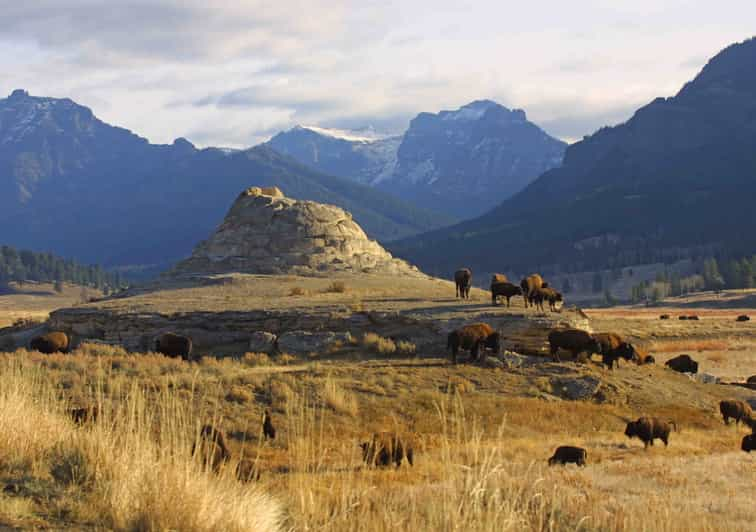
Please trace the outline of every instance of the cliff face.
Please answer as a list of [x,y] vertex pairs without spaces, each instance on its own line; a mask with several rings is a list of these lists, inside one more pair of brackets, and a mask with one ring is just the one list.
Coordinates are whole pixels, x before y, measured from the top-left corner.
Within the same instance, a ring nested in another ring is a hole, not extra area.
[[173,275],[237,272],[261,274],[284,274],[317,275],[331,272],[390,273],[422,275],[415,267],[393,257],[376,242],[369,239],[349,213],[337,207],[310,201],[303,201],[285,197],[277,188],[252,187],[240,194],[220,226],[211,237],[197,246],[189,259],[179,263],[173,270]]

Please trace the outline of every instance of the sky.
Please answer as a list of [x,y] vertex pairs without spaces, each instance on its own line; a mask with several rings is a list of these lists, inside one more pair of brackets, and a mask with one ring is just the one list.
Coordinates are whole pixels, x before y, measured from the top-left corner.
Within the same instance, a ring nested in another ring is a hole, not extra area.
[[554,136],[573,142],[603,126],[624,122],[639,107],[659,96],[671,96],[696,75],[709,58],[728,45],[755,35],[756,3],[751,0],[633,0],[509,1],[383,0],[341,1],[111,0],[0,0],[0,96],[20,87],[37,96],[67,97],[91,108],[104,121],[127,128],[155,143],[166,143],[183,136],[199,146],[249,147],[297,124],[342,128],[372,127],[390,133],[402,133],[416,113],[453,109],[477,99],[492,99],[508,107],[525,109],[529,118]]

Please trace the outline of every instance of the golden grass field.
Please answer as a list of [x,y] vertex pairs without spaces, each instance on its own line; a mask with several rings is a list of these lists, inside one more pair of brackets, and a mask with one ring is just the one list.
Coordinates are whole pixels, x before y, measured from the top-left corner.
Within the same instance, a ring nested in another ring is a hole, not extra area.
[[[85,344],[69,355],[44,355],[23,350],[0,355],[0,517],[0,525],[13,528],[152,530],[331,530],[335,531],[442,530],[548,530],[677,531],[752,530],[756,519],[756,457],[738,450],[746,428],[723,425],[716,406],[721,398],[754,398],[754,392],[740,387],[701,384],[661,367],[641,367],[625,364],[610,373],[596,364],[548,363],[528,369],[491,369],[472,364],[449,365],[443,352],[417,358],[384,348],[380,338],[372,337],[350,347],[348,356],[326,360],[255,354],[189,363],[148,353],[128,353],[117,347]],[[659,323],[660,310],[609,309],[589,312],[594,330],[615,330],[642,344],[660,360],[685,351],[701,362],[703,371],[738,380],[756,372],[751,324],[737,324],[729,317],[711,317],[699,308],[700,322]],[[243,290],[274,290],[273,305],[295,305],[303,309],[355,303],[367,309],[409,306],[443,315],[472,317],[487,300],[482,290],[468,303],[448,297],[448,283],[438,280],[438,292],[426,291],[427,300],[400,282],[399,291],[367,282],[357,286],[347,280],[344,292],[329,292],[325,278],[306,285],[296,278],[272,288],[250,282]],[[201,425],[210,422],[227,432],[233,459],[254,459],[262,476],[256,483],[240,483],[233,477],[232,464],[218,474],[205,470],[189,451]],[[215,287],[175,288],[174,294],[150,292],[136,298],[103,303],[139,309],[195,306],[252,308],[260,302]],[[395,430],[416,440],[416,466],[380,469],[362,465],[358,443],[378,430]],[[676,420],[680,427],[666,448],[659,442],[649,450],[622,435],[626,421],[645,414]],[[549,377],[578,373],[600,379],[608,390],[605,402],[556,400]],[[588,466],[547,466],[546,461],[557,445],[580,445],[588,450]],[[76,427],[65,414],[68,407],[98,404],[103,413],[95,424]],[[262,440],[260,421],[264,408],[270,409],[279,435],[272,441]],[[301,286],[305,294],[289,295],[293,286]],[[510,312],[523,312],[521,300]]]
[[102,295],[100,291],[87,287],[83,292],[81,287],[64,284],[62,293],[55,292],[52,284],[27,282],[20,286],[15,283],[11,283],[12,292],[8,294],[0,294],[0,328],[6,327],[21,319],[28,319],[38,321],[45,321],[52,310],[73,305],[81,302],[83,298],[98,297]]

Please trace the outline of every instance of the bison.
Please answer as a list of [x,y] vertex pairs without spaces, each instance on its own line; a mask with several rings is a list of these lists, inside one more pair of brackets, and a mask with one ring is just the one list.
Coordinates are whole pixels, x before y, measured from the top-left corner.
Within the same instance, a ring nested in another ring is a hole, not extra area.
[[555,451],[553,456],[549,458],[548,465],[574,463],[580,466],[585,466],[587,458],[587,451],[583,448],[571,446],[559,446]]
[[64,353],[68,353],[70,348],[70,341],[68,336],[66,333],[58,331],[55,331],[33,338],[30,343],[30,348],[44,354],[51,354],[59,352]]
[[753,376],[748,377],[746,381],[749,384],[756,384],[756,375],[751,375]]
[[736,400],[724,400],[719,403],[720,411],[723,417],[724,424],[729,424],[730,418],[735,419],[737,425],[742,421],[751,420],[753,412],[747,402]]
[[533,290],[529,298],[530,304],[538,307],[542,311],[544,311],[543,304],[547,300],[551,311],[555,312],[557,311],[556,304],[563,301],[563,295],[559,292],[547,286],[544,286],[540,288]]
[[501,296],[506,298],[507,306],[508,308],[510,305],[510,301],[511,297],[522,294],[521,287],[508,282],[503,282],[499,283],[491,283],[492,304],[496,306],[497,298]]
[[542,288],[544,283],[542,277],[538,274],[532,274],[527,277],[522,279],[520,284],[523,294],[525,305],[527,307],[529,306],[531,294],[534,290]]
[[456,288],[456,297],[469,299],[469,294],[472,282],[472,271],[466,267],[455,272],[454,277]]
[[414,455],[413,445],[406,438],[402,438],[394,433],[383,432],[379,433],[374,433],[370,441],[362,442],[360,445],[365,463],[369,465],[387,466],[394,462],[397,468],[400,466],[405,456],[410,465],[413,465]]
[[202,463],[206,466],[210,466],[214,472],[219,471],[222,465],[230,460],[231,454],[225,442],[225,438],[222,431],[209,424],[202,427],[197,440],[193,443],[191,454],[194,456],[197,452],[201,452]]
[[179,357],[185,360],[190,360],[192,351],[192,340],[188,337],[172,333],[166,333],[155,340],[155,351],[169,357],[175,358]]
[[602,353],[602,348],[600,342],[587,332],[579,329],[557,329],[550,332],[548,336],[548,340],[550,345],[550,351],[552,358],[556,361],[561,361],[558,353],[559,349],[569,350],[576,360],[580,352],[587,352],[589,355],[593,353]]
[[632,344],[624,341],[620,336],[615,333],[602,333],[593,335],[596,340],[598,340],[601,346],[602,363],[612,370],[615,363],[619,364],[619,358],[629,361],[638,362],[639,358],[639,354]]
[[670,319],[670,315],[668,314],[662,314],[664,315],[660,315],[659,319],[662,320],[668,320]]
[[658,438],[662,440],[667,447],[669,435],[673,427],[676,432],[677,427],[674,421],[665,422],[653,417],[642,417],[637,420],[627,423],[625,431],[625,435],[630,438],[637,437],[644,443],[644,449],[650,445],[653,446],[653,440]]
[[481,348],[488,348],[494,350],[497,354],[501,349],[499,333],[494,331],[491,326],[485,323],[475,323],[463,327],[450,333],[447,338],[447,348],[451,350],[453,363],[457,364],[457,354],[460,348],[470,350],[472,359],[479,359]]
[[737,323],[738,322],[745,322],[750,321],[750,317],[747,315],[741,315],[736,318]]
[[741,443],[741,450],[745,451],[750,453],[752,450],[756,450],[756,433],[744,436]]
[[492,285],[496,283],[504,283],[509,281],[507,276],[504,274],[498,273],[494,273],[492,276],[491,283]]
[[266,409],[263,415],[263,424],[262,424],[264,439],[275,439],[276,433],[275,427],[273,426],[272,419],[268,410]]
[[696,315],[689,315],[687,318],[688,320],[693,321],[699,321],[699,317]]
[[694,374],[698,372],[698,363],[686,354],[682,354],[669,360],[665,364],[666,366],[675,371],[683,373],[692,373]]
[[90,422],[95,422],[99,414],[99,408],[95,405],[92,406],[68,409],[69,416],[75,424],[80,425]]
[[638,352],[638,359],[636,362],[638,365],[653,364],[656,362],[654,357],[648,353]]
[[682,321],[687,320],[688,320],[688,316],[682,315],[677,318]]

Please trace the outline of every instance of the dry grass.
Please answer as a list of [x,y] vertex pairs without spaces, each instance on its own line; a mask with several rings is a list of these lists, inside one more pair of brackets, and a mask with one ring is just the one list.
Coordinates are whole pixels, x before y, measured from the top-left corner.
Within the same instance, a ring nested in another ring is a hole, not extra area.
[[296,286],[291,288],[289,292],[289,296],[303,296],[307,294],[307,291],[300,287]]
[[698,352],[705,351],[727,351],[730,347],[730,342],[719,339],[692,339],[690,340],[666,340],[654,341],[648,346],[648,350],[654,353],[676,353],[688,351],[694,351]]
[[338,385],[334,379],[328,377],[323,384],[322,397],[324,404],[338,413],[346,414],[352,417],[357,416],[359,409],[359,405],[355,396],[351,393],[345,390]]
[[334,281],[324,289],[324,293],[334,293],[339,294],[347,292],[347,284],[342,281]]
[[415,355],[417,349],[415,344],[411,342],[401,340],[397,342],[389,338],[386,338],[374,333],[369,332],[364,334],[360,340],[360,345],[365,348],[370,352],[381,355],[390,355],[411,356]]

